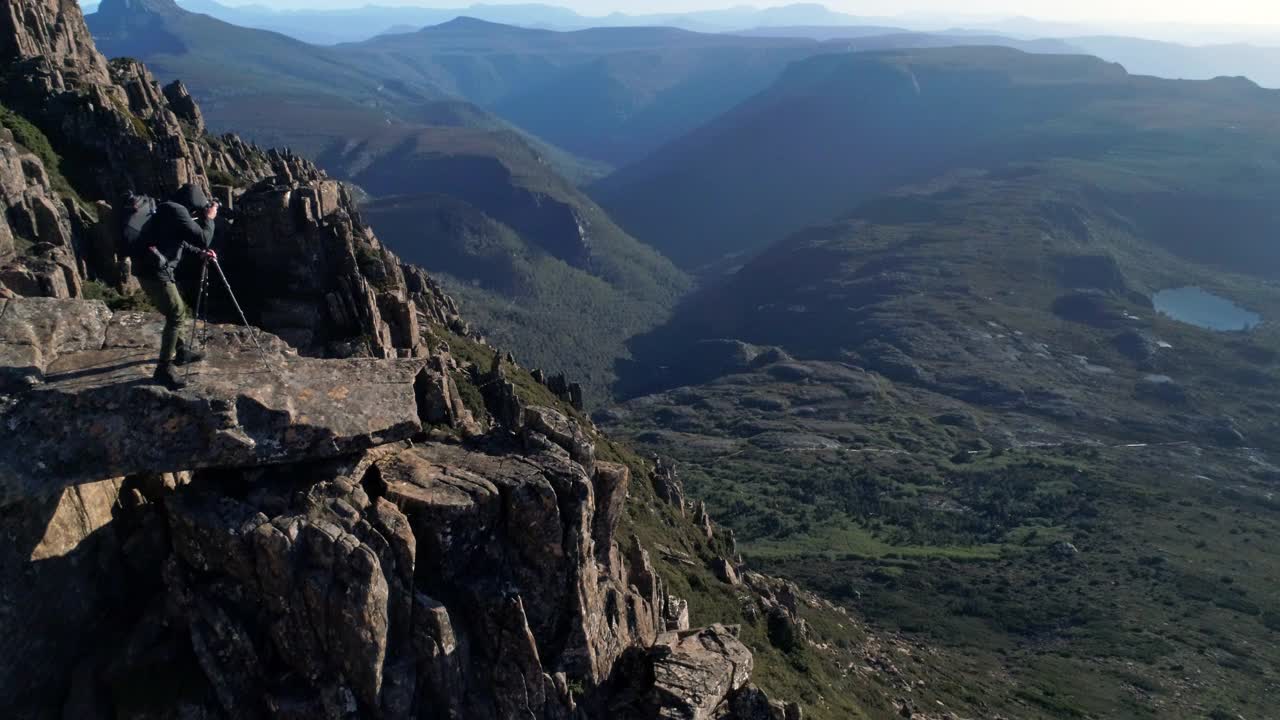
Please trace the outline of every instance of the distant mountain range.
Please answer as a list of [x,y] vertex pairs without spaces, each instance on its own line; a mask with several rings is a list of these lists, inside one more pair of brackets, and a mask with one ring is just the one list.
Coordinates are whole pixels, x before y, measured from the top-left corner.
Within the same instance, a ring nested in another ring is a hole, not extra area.
[[[1245,76],[1266,87],[1280,87],[1280,28],[1223,26],[1217,28],[1154,24],[1140,27],[1055,23],[1020,17],[997,20],[971,20],[962,25],[950,25],[934,17],[865,17],[836,12],[817,4],[798,4],[773,8],[737,7],[723,10],[660,14],[585,16],[567,8],[540,4],[504,5],[475,5],[450,9],[370,6],[332,10],[278,10],[259,5],[229,6],[209,0],[180,0],[179,7],[247,28],[265,29],[318,45],[363,41],[381,35],[408,33],[463,17],[528,28],[575,30],[599,27],[661,26],[711,33],[731,32],[743,36],[824,40],[883,39],[879,44],[856,43],[854,49],[992,44],[1015,47],[1030,52],[1060,52],[1092,54],[1125,65],[1131,72],[1171,78],[1208,79],[1219,76]],[[97,9],[99,3],[85,3],[86,12]],[[1118,34],[1118,30],[1142,37]]]
[[[604,16],[587,16],[563,7],[546,4],[477,4],[447,8],[365,5],[339,9],[276,9],[261,5],[230,6],[210,0],[182,0],[182,7],[245,26],[278,31],[310,42],[329,43],[357,41],[395,30],[415,29],[465,16],[506,24],[549,29],[570,30],[607,26],[666,26],[706,32],[738,32],[758,28],[855,26],[878,27],[894,31],[1011,36],[1024,39],[1109,35],[1134,36],[1195,45],[1245,43],[1280,46],[1280,26],[1252,25],[1197,25],[1170,23],[1070,23],[1046,21],[1028,17],[995,18],[960,14],[942,15],[916,14],[892,16],[861,16],[834,11],[818,3],[799,3],[777,7],[762,8],[740,5],[724,9],[681,13],[614,13]],[[86,14],[97,9],[99,2],[81,2]]]
[[[325,139],[342,139],[387,123],[424,123],[420,113],[438,114],[442,102],[467,102],[576,154],[615,166],[636,159],[699,125],[766,87],[788,63],[824,51],[824,45],[806,38],[748,38],[653,27],[554,32],[460,18],[411,33],[384,35],[359,43],[330,46],[309,45],[277,33],[243,27],[183,9],[171,0],[108,0],[87,19],[99,45],[109,56],[132,56],[145,60],[160,77],[182,78],[201,101],[212,124],[276,143],[294,145],[313,155],[323,151]],[[466,110],[469,124],[478,121],[481,110]],[[432,117],[425,124],[455,124]]]
[[[833,11],[819,4],[800,4],[762,9],[742,6],[721,10],[678,13],[636,14],[615,13],[605,16],[585,16],[567,8],[543,4],[477,4],[453,8],[387,7],[374,5],[332,10],[295,9],[281,10],[259,5],[229,6],[209,0],[183,0],[179,3],[184,9],[206,14],[241,26],[271,30],[310,42],[326,44],[359,41],[395,30],[440,24],[459,17],[469,17],[499,23],[533,28],[575,30],[597,27],[629,27],[660,26],[707,32],[721,32],[772,26],[835,25],[873,24],[874,20]],[[84,3],[86,13],[95,11],[100,3]]]
[[[811,223],[826,221],[886,190],[962,168],[986,169],[1017,160],[1163,152],[1165,164],[1208,147],[1220,147],[1222,156],[1202,156],[1246,173],[1251,153],[1270,147],[1280,92],[1264,90],[1245,80],[1173,81],[1129,75],[1121,66],[1086,56],[1028,55],[1006,48],[954,48],[926,52],[898,51],[817,56],[791,66],[774,86],[692,133],[601,181],[592,193],[628,231],[686,267],[695,268],[731,255],[750,254]],[[1212,214],[1223,228],[1250,220],[1255,230],[1214,248],[1220,256],[1229,252],[1237,270],[1260,266],[1245,259],[1265,246],[1265,233],[1280,230],[1267,208],[1271,202],[1250,183],[1247,203],[1206,200],[1197,215]],[[1166,240],[1171,243],[1202,221],[1168,224]],[[1155,216],[1182,217],[1179,208],[1164,207]]]

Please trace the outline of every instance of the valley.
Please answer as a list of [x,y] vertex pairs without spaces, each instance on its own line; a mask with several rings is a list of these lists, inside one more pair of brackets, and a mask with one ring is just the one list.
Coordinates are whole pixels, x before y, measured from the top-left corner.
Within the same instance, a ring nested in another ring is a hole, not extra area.
[[747,562],[861,610],[873,626],[926,639],[946,660],[991,683],[931,684],[916,696],[970,709],[979,717],[1265,717],[1276,678],[1273,637],[1278,599],[1267,547],[1280,523],[1274,496],[1280,337],[1268,322],[1248,331],[1216,331],[1176,320],[1153,307],[1152,294],[1186,278],[1269,317],[1280,310],[1274,276],[1213,269],[1124,214],[1134,187],[1150,192],[1163,176],[1149,165],[1139,181],[1114,154],[1104,162],[1053,161],[954,174],[867,201],[839,222],[800,231],[689,298],[664,327],[631,343],[637,363],[627,363],[620,390],[632,399],[595,415],[603,426],[652,452],[681,460],[688,487],[735,530]]
[[[618,16],[615,27],[583,27],[577,13],[522,5],[529,27],[497,23],[518,9],[476,6],[477,17],[438,18],[425,8],[285,11],[168,0],[106,0],[83,22],[74,3],[14,0],[24,11],[0,30],[0,202],[0,413],[36,456],[0,447],[0,527],[17,540],[0,557],[0,578],[31,578],[0,593],[0,624],[10,630],[0,694],[29,717],[187,718],[770,720],[1073,718],[1255,720],[1272,716],[1280,688],[1280,254],[1280,93],[1243,76],[1184,81],[1144,75],[1265,65],[1265,55],[1176,46],[843,24],[853,17],[810,6],[686,13],[665,28]],[[227,204],[216,245],[240,300],[214,299],[209,358],[188,390],[146,384],[161,324],[111,236],[115,198],[127,189],[166,194],[180,181],[201,184]],[[172,450],[135,444],[133,427],[175,427]],[[93,449],[91,464],[58,444]],[[325,30],[350,11],[352,27]]]

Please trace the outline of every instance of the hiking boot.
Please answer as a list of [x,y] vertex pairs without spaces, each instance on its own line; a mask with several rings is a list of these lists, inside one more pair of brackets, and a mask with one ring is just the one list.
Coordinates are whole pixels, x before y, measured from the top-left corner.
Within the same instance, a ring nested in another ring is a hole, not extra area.
[[183,366],[199,362],[207,356],[203,353],[197,352],[191,350],[184,345],[180,345],[176,352],[173,364],[177,366]]
[[187,383],[177,372],[173,363],[161,363],[157,368],[153,377],[156,383],[161,385],[172,391],[180,390],[186,387]]

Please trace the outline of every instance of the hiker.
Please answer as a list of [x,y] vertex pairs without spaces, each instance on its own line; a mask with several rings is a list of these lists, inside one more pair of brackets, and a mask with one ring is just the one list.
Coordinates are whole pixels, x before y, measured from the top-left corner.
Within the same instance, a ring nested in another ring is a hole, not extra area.
[[204,356],[185,346],[182,338],[190,326],[187,310],[176,283],[176,273],[185,253],[189,251],[216,260],[216,254],[211,248],[219,204],[209,201],[199,187],[188,184],[179,190],[170,201],[156,205],[154,212],[141,229],[134,255],[134,268],[143,289],[153,304],[166,318],[155,377],[156,382],[172,390],[182,389],[186,384],[174,368],[200,361]]

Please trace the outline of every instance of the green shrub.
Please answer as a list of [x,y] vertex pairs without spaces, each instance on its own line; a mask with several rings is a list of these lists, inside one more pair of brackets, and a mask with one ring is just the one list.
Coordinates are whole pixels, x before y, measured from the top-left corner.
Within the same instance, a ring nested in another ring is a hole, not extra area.
[[55,192],[80,200],[79,196],[63,174],[62,167],[62,158],[55,152],[46,135],[36,126],[25,118],[4,105],[0,105],[0,124],[12,132],[17,143],[38,158],[44,166],[49,176],[50,182]]
[[485,402],[479,389],[473,382],[469,374],[460,371],[453,373],[453,379],[464,404],[477,420],[481,420],[486,416]]
[[123,294],[102,282],[94,279],[85,283],[83,287],[83,295],[85,299],[103,301],[112,311],[123,312],[158,312],[145,293],[138,291],[127,294]]
[[239,186],[241,183],[239,179],[233,175],[223,170],[213,170],[208,173],[208,179],[211,184],[216,185],[222,185],[234,187]]

